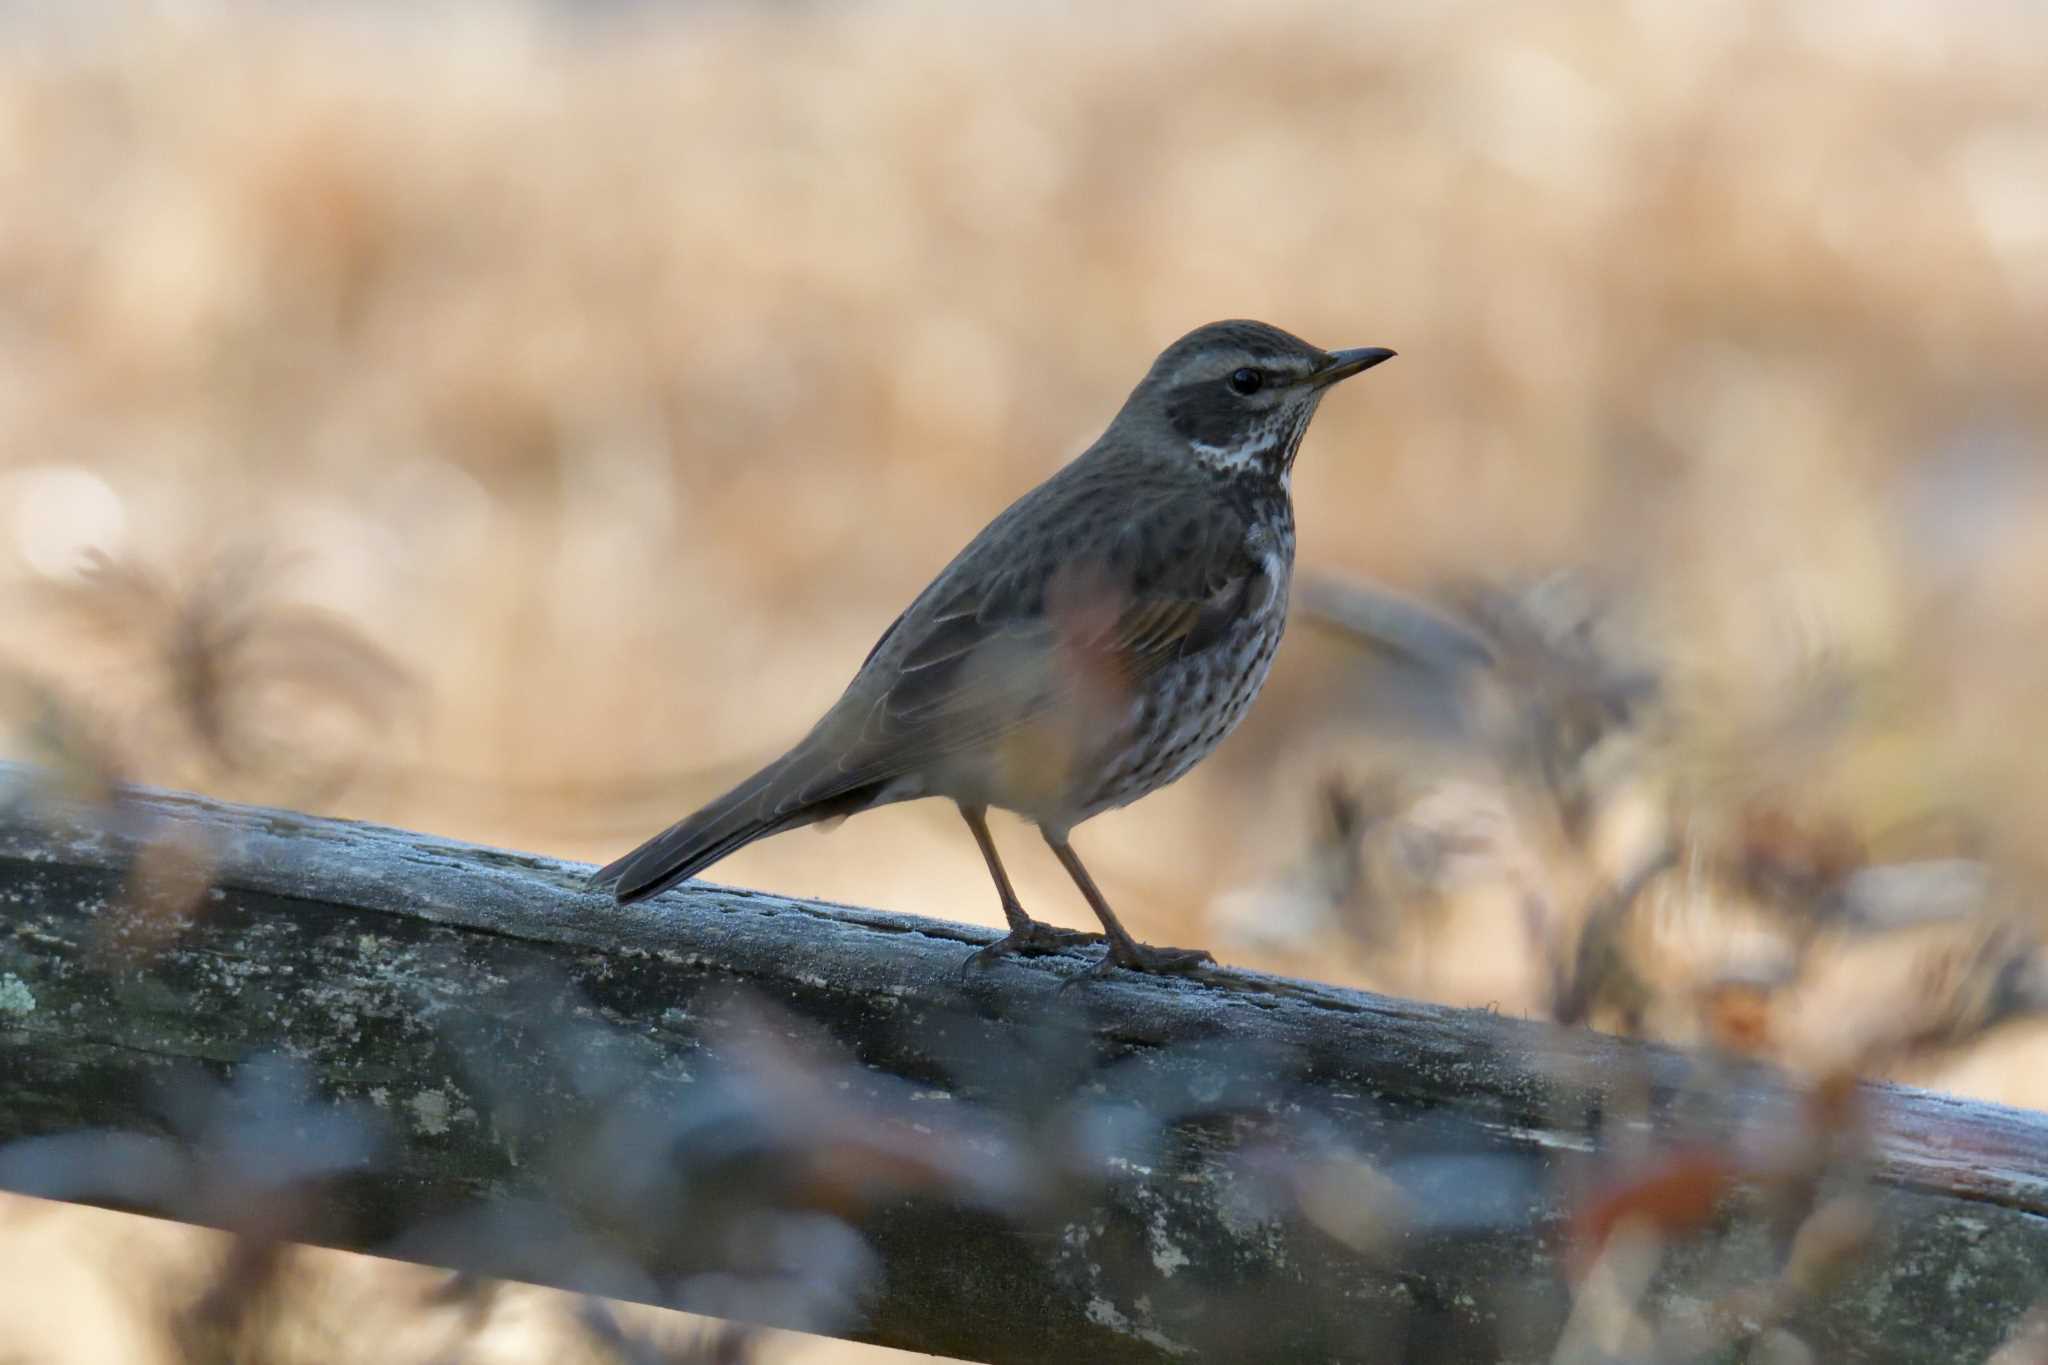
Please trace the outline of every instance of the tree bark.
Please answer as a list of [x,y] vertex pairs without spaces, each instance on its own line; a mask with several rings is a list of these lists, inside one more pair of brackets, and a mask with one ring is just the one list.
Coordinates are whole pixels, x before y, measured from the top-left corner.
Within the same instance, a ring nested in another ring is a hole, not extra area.
[[[855,1174],[805,1165],[811,1208],[847,1218],[873,1253],[853,1304],[838,1318],[745,1299],[743,1311],[867,1340],[990,1362],[1222,1360],[1548,1360],[1570,1305],[1563,1243],[1577,1178],[1606,1169],[1614,1132],[1735,1152],[1750,1136],[1796,1129],[1800,1102],[1778,1077],[1752,1067],[1703,1084],[1701,1061],[1607,1036],[1224,968],[1193,978],[1079,977],[1099,948],[962,969],[989,929],[699,884],[624,909],[583,888],[584,867],[392,829],[138,790],[107,811],[21,799],[0,818],[0,1187],[127,1206],[163,1204],[147,1171],[205,1144],[164,1100],[165,1078],[229,1075],[252,1054],[282,1054],[310,1073],[320,1102],[352,1102],[379,1121],[385,1145],[327,1184],[328,1218],[297,1236],[490,1274],[702,1308],[723,1240],[661,1237],[618,1256],[561,1253],[561,1227],[606,1227],[562,1152],[539,1160],[536,1144],[628,1112],[647,1115],[667,1161],[700,1139],[677,1136],[772,1054],[788,1075],[826,1078],[759,1112],[856,1116],[850,1132],[918,1135],[947,1148],[876,1147]],[[1983,1358],[2048,1286],[2048,1123],[2039,1115],[1887,1086],[1865,1086],[1866,1163],[1881,1242],[1833,1291],[1794,1308],[1786,1321],[1829,1359],[1942,1363]],[[1654,1308],[1682,1319],[1729,1265],[1774,1265],[1770,1201],[1737,1196],[1703,1233],[1671,1248],[1649,1293]],[[150,909],[180,882],[137,880],[161,849],[204,850],[195,914],[179,922]],[[62,1143],[85,1129],[143,1135],[153,1156],[84,1177]],[[477,1208],[557,1209],[574,1209],[494,1238],[433,1235]],[[1022,1194],[985,1169],[963,1184],[930,1174],[948,1162],[996,1151],[1032,1174]],[[826,1035],[852,1062],[789,1061],[791,1031]],[[174,1215],[236,1227],[239,1214],[195,1199]],[[1330,1171],[1376,1172],[1333,1188],[1392,1193],[1331,1204]],[[736,987],[773,1007],[721,1016]],[[688,1217],[715,1218],[700,1182]]]

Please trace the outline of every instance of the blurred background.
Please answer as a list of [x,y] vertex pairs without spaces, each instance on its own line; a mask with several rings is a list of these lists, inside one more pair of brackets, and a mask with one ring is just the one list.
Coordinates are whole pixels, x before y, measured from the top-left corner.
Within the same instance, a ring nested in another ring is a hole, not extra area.
[[[85,785],[148,780],[602,862],[777,754],[831,702],[892,616],[993,513],[1084,448],[1162,345],[1214,317],[1262,317],[1327,346],[1391,345],[1402,355],[1324,406],[1295,476],[1303,595],[1269,688],[1240,733],[1181,785],[1082,827],[1076,844],[1138,937],[1372,988],[1862,1069],[2012,1103],[2048,1106],[2048,1029],[2012,1016],[2038,999],[2048,622],[2048,12],[2024,0],[1365,5],[1306,0],[1125,9],[1058,4],[244,4],[0,5],[0,706],[8,749]],[[980,858],[949,806],[924,802],[757,844],[716,869],[714,881],[1000,924]],[[1376,584],[1467,621],[1494,646],[1484,677],[1392,648],[1344,607],[1343,584]],[[1037,839],[1004,821],[995,829],[1027,906],[1077,927],[1088,914]]]

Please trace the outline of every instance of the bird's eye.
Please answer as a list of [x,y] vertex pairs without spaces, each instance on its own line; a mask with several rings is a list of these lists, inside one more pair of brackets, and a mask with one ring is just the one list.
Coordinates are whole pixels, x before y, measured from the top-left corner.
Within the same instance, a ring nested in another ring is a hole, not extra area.
[[1228,378],[1229,387],[1239,395],[1248,396],[1256,392],[1263,386],[1264,376],[1259,370],[1249,367],[1243,367],[1234,371]]

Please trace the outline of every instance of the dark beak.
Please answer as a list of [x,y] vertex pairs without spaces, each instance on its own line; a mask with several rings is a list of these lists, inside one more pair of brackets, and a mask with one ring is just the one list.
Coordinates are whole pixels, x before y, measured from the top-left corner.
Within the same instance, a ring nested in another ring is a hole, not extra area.
[[1381,347],[1368,347],[1333,351],[1329,353],[1324,364],[1310,374],[1309,381],[1313,387],[1325,387],[1352,376],[1394,357],[1397,352]]

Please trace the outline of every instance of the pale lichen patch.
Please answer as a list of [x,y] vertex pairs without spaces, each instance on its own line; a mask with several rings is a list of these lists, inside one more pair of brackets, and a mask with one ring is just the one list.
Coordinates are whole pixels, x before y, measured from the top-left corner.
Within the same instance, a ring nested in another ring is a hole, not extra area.
[[1179,1269],[1189,1264],[1190,1260],[1186,1253],[1167,1236],[1163,1227],[1158,1222],[1148,1225],[1148,1239],[1150,1243],[1152,1263],[1163,1276],[1170,1277]]
[[455,1122],[475,1121],[475,1111],[466,1105],[458,1106],[449,1089],[435,1088],[421,1091],[406,1102],[419,1132],[430,1137],[446,1134]]
[[33,993],[21,979],[12,973],[0,975],[0,1014],[29,1015],[37,1009],[37,1001]]
[[1111,1331],[1143,1341],[1171,1355],[1180,1356],[1189,1354],[1189,1348],[1153,1328],[1139,1326],[1102,1296],[1096,1295],[1089,1300],[1085,1312],[1090,1321]]

